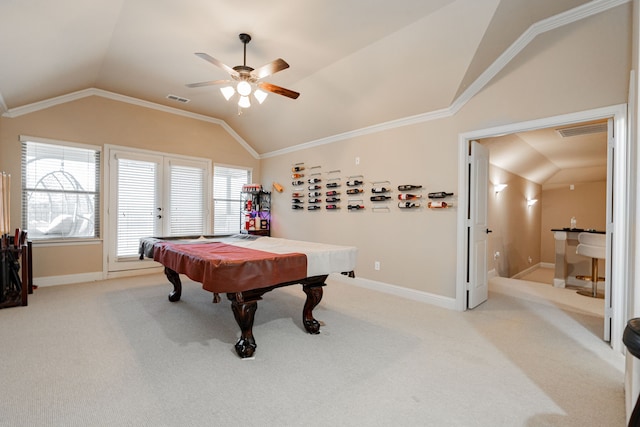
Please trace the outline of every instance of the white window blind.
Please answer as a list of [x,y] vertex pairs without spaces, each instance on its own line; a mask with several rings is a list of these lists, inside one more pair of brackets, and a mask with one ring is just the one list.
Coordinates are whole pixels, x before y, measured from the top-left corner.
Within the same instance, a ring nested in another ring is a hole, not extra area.
[[214,210],[214,234],[219,235],[239,233],[241,220],[241,193],[243,185],[248,184],[251,180],[251,171],[246,169],[221,166],[214,166],[213,188]]
[[204,227],[205,209],[203,195],[205,184],[205,170],[201,168],[176,165],[170,165],[170,235],[175,236],[179,236],[200,235],[204,234]]
[[117,219],[117,257],[134,257],[138,255],[140,238],[156,235],[156,216],[161,214],[158,209],[156,198],[157,192],[157,164],[153,162],[119,158],[118,163]]
[[96,148],[86,148],[78,146],[39,142],[22,139],[22,226],[33,240],[45,239],[96,238],[100,236],[100,218],[99,213],[100,193],[100,150]]

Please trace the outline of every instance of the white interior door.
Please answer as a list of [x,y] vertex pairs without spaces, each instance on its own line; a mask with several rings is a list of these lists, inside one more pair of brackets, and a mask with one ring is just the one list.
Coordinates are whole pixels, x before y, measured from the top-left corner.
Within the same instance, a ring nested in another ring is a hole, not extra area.
[[611,342],[612,315],[613,311],[612,299],[613,267],[614,261],[613,252],[614,225],[613,218],[614,196],[615,198],[614,189],[615,146],[614,123],[614,119],[608,119],[607,158],[607,188],[606,227],[607,236],[606,241],[605,283],[604,288],[605,299],[604,320],[604,327],[603,336],[605,341]]
[[109,244],[108,265],[109,271],[116,271],[155,267],[149,260],[140,261],[138,253],[140,237],[157,236],[162,234],[163,222],[163,193],[162,189],[163,181],[163,156],[114,150],[110,154],[109,162],[110,172],[110,192],[109,227],[112,237]]
[[467,264],[467,308],[472,309],[488,299],[487,257],[488,241],[488,209],[487,205],[488,189],[489,155],[489,150],[475,141],[470,141],[469,168],[469,180],[467,230],[469,254]]

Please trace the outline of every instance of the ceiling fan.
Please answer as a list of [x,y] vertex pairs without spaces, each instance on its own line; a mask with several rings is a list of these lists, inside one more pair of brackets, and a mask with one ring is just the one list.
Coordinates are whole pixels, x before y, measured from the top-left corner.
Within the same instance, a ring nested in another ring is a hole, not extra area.
[[281,57],[259,68],[255,69],[246,65],[246,49],[247,45],[251,40],[251,35],[242,32],[239,37],[244,46],[244,64],[231,67],[205,53],[194,53],[199,57],[221,68],[227,72],[233,80],[218,80],[187,84],[187,87],[192,88],[237,82],[236,88],[229,85],[220,89],[224,97],[228,100],[237,92],[240,96],[238,103],[239,108],[247,108],[251,105],[249,97],[252,93],[261,104],[267,96],[267,92],[273,93],[294,99],[298,98],[300,94],[294,91],[270,83],[259,81],[262,79],[290,67]]

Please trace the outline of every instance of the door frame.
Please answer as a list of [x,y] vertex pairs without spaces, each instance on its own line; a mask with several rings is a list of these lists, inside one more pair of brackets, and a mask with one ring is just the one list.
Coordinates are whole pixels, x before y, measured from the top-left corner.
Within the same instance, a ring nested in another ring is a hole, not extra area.
[[[188,165],[189,163],[206,164],[206,171],[203,201],[205,208],[205,234],[210,234],[211,230],[212,200],[212,163],[211,159],[164,152],[110,144],[104,144],[104,157],[103,169],[104,173],[103,186],[103,213],[102,226],[103,248],[103,278],[108,279],[149,274],[155,272],[161,272],[164,268],[151,260],[146,259],[142,261],[132,262],[130,268],[116,269],[111,269],[109,258],[115,232],[114,227],[113,215],[117,214],[116,210],[111,211],[111,207],[116,205],[113,199],[115,197],[112,179],[111,168],[111,157],[114,152],[124,152],[132,156],[153,157],[161,158],[160,166],[166,170],[169,161],[175,161],[179,163]],[[166,187],[168,183],[168,172],[165,170],[159,178],[162,187]],[[164,188],[162,198],[167,193]]]
[[479,139],[539,129],[573,124],[592,120],[613,118],[616,144],[615,155],[615,169],[613,173],[613,185],[615,196],[613,202],[613,228],[607,231],[615,236],[611,249],[613,259],[611,280],[615,288],[611,300],[612,321],[611,334],[611,344],[614,350],[623,353],[622,334],[627,320],[627,309],[626,302],[629,298],[630,262],[630,215],[625,214],[629,212],[630,184],[634,169],[628,139],[627,103],[590,110],[472,131],[459,134],[458,141],[458,206],[457,249],[456,309],[460,311],[466,310],[466,293],[467,287],[465,270],[468,256],[468,246],[465,232],[467,224],[469,181],[466,164],[468,160],[468,145],[470,140]]

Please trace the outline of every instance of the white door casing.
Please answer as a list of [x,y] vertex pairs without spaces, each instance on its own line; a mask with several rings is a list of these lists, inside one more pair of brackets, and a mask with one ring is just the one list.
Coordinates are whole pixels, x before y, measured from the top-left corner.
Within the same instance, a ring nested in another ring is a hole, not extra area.
[[607,196],[612,211],[607,240],[608,250],[612,260],[607,260],[611,265],[607,267],[611,283],[610,302],[611,329],[610,340],[612,348],[621,353],[625,350],[622,341],[622,334],[626,325],[627,313],[626,301],[629,297],[630,258],[629,239],[630,225],[625,213],[628,212],[629,189],[628,184],[631,180],[634,167],[630,162],[631,156],[629,144],[627,140],[627,104],[620,104],[606,107],[558,116],[478,130],[460,134],[458,140],[459,155],[458,168],[459,172],[458,189],[459,197],[457,245],[456,309],[462,311],[467,309],[467,262],[469,251],[467,235],[469,200],[468,145],[468,141],[513,133],[566,125],[595,120],[613,118],[613,126],[615,138],[615,149],[612,155],[613,164],[607,166],[613,170],[608,171],[612,176],[612,191]]

